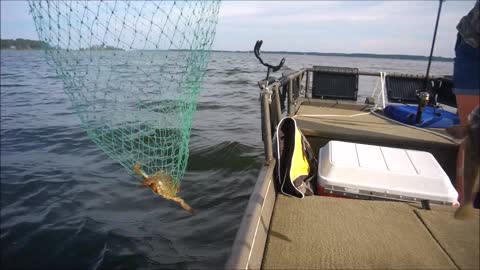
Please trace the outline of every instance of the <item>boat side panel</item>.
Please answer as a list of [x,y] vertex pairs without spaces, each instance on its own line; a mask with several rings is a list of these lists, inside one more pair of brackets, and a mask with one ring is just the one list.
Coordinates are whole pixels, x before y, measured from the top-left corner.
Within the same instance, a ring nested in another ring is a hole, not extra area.
[[276,197],[273,180],[273,172],[275,165],[275,160],[272,160],[268,166],[262,167],[255,186],[250,198],[235,239],[230,258],[229,258],[225,267],[227,269],[259,269],[261,265],[267,237],[270,225],[270,222]]

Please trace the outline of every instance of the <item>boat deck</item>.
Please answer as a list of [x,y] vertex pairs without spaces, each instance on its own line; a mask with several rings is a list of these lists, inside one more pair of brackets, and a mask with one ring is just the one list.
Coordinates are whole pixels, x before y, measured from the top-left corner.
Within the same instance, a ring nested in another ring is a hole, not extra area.
[[[479,225],[480,214],[477,209],[478,218],[468,221],[458,220],[453,217],[454,208],[447,206],[431,205],[432,210],[422,210],[419,204],[402,202],[365,200],[311,196],[300,199],[287,197],[274,191],[274,159],[262,168],[238,233],[226,268],[231,269],[433,269],[476,269],[480,268]],[[368,105],[334,101],[309,99],[300,103],[294,117],[315,153],[330,140],[336,140],[426,151],[432,153],[450,178],[454,180],[458,142],[448,136],[443,129],[428,129],[436,133],[405,126],[371,113]]]
[[[432,206],[432,210],[424,210],[418,205],[412,203],[358,200],[317,196],[307,197],[301,200],[278,194],[276,199],[262,265],[266,269],[462,269],[479,268],[479,220],[461,221],[454,219],[452,206]],[[451,140],[444,130],[438,129],[432,130],[446,137],[399,124],[371,113],[366,105],[350,104],[342,102],[311,100],[302,104],[295,115],[298,125],[316,151],[331,139],[420,150],[431,152],[452,178],[455,172],[455,163],[458,146],[455,140]]]
[[453,208],[445,206],[432,206],[432,210],[424,210],[415,204],[392,202],[357,200],[316,196],[306,197],[301,200],[279,195],[276,200],[262,265],[263,269],[437,269],[479,269],[479,218],[467,221],[453,219]]

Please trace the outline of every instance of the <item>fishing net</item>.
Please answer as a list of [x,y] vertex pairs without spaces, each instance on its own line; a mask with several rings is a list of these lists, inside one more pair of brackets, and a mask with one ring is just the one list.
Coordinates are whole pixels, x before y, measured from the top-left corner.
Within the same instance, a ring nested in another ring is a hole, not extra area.
[[40,39],[50,45],[47,51],[49,62],[53,64],[64,83],[64,90],[71,100],[76,113],[90,138],[113,159],[117,161],[133,174],[133,167],[137,162],[148,175],[160,170],[167,171],[178,184],[185,171],[188,158],[188,148],[193,114],[209,56],[209,52],[214,38],[219,8],[219,1],[196,1],[192,2],[172,1],[30,1],[29,4]]

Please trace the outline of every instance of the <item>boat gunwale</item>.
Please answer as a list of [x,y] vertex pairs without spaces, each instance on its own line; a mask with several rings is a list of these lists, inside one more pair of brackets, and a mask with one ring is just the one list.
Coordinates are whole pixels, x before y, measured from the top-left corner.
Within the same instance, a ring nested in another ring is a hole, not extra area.
[[276,194],[273,182],[273,171],[277,160],[273,159],[270,162],[263,165],[258,175],[256,183],[250,197],[234,241],[230,256],[225,266],[225,269],[259,269],[263,260],[263,256],[267,239],[276,198]]

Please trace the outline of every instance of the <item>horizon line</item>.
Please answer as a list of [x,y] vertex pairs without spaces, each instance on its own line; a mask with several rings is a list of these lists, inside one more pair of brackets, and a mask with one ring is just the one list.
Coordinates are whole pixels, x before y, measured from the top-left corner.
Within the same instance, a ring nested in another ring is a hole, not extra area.
[[[419,60],[427,59],[430,57],[424,55],[406,54],[390,53],[386,54],[370,53],[364,53],[358,52],[352,53],[330,52],[306,51],[297,51],[279,50],[277,51],[262,51],[262,53],[279,54],[309,55],[331,56],[354,57],[371,57],[380,56],[377,58],[389,58]],[[246,53],[253,53],[253,50],[238,50],[216,49],[211,49],[208,51],[215,52],[223,52]],[[453,61],[454,57],[437,56],[433,55],[432,60],[434,59],[442,61]],[[8,40],[16,40],[20,39],[30,41],[43,42],[45,41],[22,38],[10,38],[6,39],[0,39],[1,41]],[[186,51],[191,49],[168,49],[174,51]],[[155,49],[161,51],[169,51],[165,49],[161,50]],[[145,51],[155,51],[153,50],[147,50]],[[118,48],[122,50],[124,49]]]

